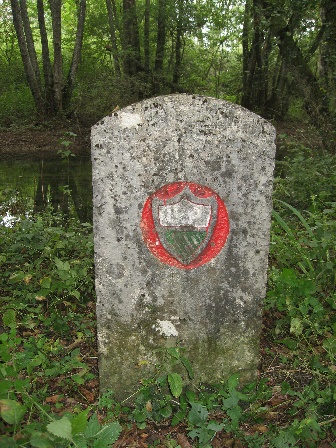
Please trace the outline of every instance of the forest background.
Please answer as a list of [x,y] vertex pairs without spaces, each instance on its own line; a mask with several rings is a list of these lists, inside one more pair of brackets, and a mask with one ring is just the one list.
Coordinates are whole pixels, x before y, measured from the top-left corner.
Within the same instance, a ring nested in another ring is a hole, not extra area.
[[332,147],[336,102],[335,72],[336,68],[336,9],[334,0],[251,0],[243,1],[221,0],[97,0],[93,2],[85,0],[53,0],[49,2],[26,0],[1,0],[0,39],[0,122],[5,126],[31,119],[34,114],[42,121],[64,113],[66,117],[76,116],[90,125],[114,109],[154,95],[181,92],[198,93],[236,102],[268,119],[282,120],[289,116],[307,117],[323,136],[324,145]]
[[[7,226],[0,224],[0,308],[0,446],[45,448],[62,447],[97,448],[120,447],[229,447],[242,448],[336,447],[336,281],[335,271],[336,198],[335,140],[336,109],[336,4],[334,0],[22,0],[0,0],[0,151],[13,161],[18,152],[33,153],[46,169],[48,156],[61,158],[64,184],[39,182],[31,198],[21,196],[15,189],[0,191],[1,211],[17,217]],[[70,173],[75,154],[88,153],[90,127],[103,117],[124,106],[154,95],[185,92],[207,95],[238,103],[271,121],[278,130],[273,212],[267,294],[264,305],[261,357],[257,381],[241,388],[236,374],[211,389],[192,383],[192,366],[179,349],[167,350],[165,365],[159,366],[156,377],[144,378],[137,392],[123,404],[114,401],[112,390],[99,397],[95,325],[95,302],[92,229],[88,202],[81,206],[75,198],[75,189],[89,192],[88,184],[76,182]],[[51,147],[47,155],[43,150],[44,145]]]

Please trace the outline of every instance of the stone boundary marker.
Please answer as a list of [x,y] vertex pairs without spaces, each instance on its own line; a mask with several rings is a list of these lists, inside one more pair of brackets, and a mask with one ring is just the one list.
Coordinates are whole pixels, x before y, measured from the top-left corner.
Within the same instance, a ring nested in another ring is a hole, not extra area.
[[216,383],[237,372],[245,382],[255,378],[259,357],[259,341],[261,325],[261,308],[266,288],[266,276],[272,203],[271,199],[275,149],[275,129],[267,121],[241,107],[221,100],[193,95],[171,95],[149,99],[127,107],[102,120],[92,128],[94,231],[100,382],[102,391],[112,387],[117,398],[127,397],[140,387],[140,379],[148,377],[160,363],[164,347],[179,346],[185,348],[184,355],[191,361],[197,381]]

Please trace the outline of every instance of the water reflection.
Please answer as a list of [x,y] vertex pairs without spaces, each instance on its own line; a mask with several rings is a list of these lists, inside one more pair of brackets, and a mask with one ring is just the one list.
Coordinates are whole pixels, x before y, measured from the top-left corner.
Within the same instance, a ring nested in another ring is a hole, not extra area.
[[48,206],[55,212],[63,212],[65,217],[76,215],[81,222],[92,222],[92,201],[91,168],[90,160],[86,158],[73,157],[68,159],[44,159],[40,161],[23,159],[25,160],[0,161],[0,222],[8,226],[14,217],[44,211]]

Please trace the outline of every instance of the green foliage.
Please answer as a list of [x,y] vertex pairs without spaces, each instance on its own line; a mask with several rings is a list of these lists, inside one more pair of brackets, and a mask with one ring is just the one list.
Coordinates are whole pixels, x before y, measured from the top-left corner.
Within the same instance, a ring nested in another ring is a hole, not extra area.
[[[0,422],[0,446],[48,448],[60,447],[97,448],[111,447],[120,435],[122,428],[129,428],[132,424],[140,430],[159,424],[184,428],[193,446],[206,448],[228,437],[249,448],[302,446],[315,447],[328,437],[336,436],[331,430],[335,419],[336,388],[335,383],[336,345],[335,232],[336,204],[331,197],[335,187],[335,176],[327,170],[333,158],[326,154],[326,162],[316,154],[317,163],[304,164],[307,176],[315,186],[314,195],[308,199],[288,192],[298,187],[294,172],[300,177],[300,162],[295,153],[293,160],[286,160],[289,177],[278,179],[276,183],[271,242],[269,280],[265,308],[266,317],[272,315],[271,327],[267,334],[272,340],[271,349],[267,348],[266,353],[279,371],[274,378],[262,378],[257,382],[241,386],[237,373],[213,387],[195,384],[192,362],[186,358],[181,347],[172,347],[161,350],[162,362],[153,378],[144,378],[138,391],[122,403],[114,400],[113,391],[107,391],[95,405],[63,410],[61,402],[53,406],[45,402],[51,382],[71,397],[96,376],[81,349],[84,339],[93,345],[95,316],[92,304],[94,299],[92,227],[71,219],[67,221],[48,212],[31,219],[23,218],[10,227],[0,226],[0,240],[2,331],[0,335]],[[327,179],[314,178],[316,165],[320,166]],[[275,425],[273,416],[282,407],[286,407]],[[167,446],[176,447],[177,441],[167,440]],[[287,202],[289,197],[296,197],[295,204]]]
[[[94,313],[87,308],[90,301],[94,299],[92,250],[93,248],[91,226],[69,220],[67,224],[47,212],[35,219],[22,218],[11,227],[0,226],[0,234],[2,283],[0,289],[1,294],[2,320],[4,331],[0,336],[0,417],[0,432],[5,435],[0,441],[5,446],[28,446],[28,442],[34,447],[69,446],[69,440],[76,446],[107,446],[112,437],[112,429],[104,430],[98,438],[100,442],[89,442],[90,436],[86,437],[86,445],[75,441],[85,436],[84,422],[88,421],[88,410],[58,420],[48,413],[48,406],[37,404],[46,398],[48,380],[57,382],[59,387],[67,389],[68,393],[76,393],[78,388],[94,377],[89,366],[84,362],[79,346],[83,338],[93,340]],[[15,442],[15,434],[21,425],[22,440]],[[58,429],[67,442],[59,442]],[[27,424],[23,424],[28,415],[36,417],[33,423],[30,416]],[[116,438],[118,432],[114,426]],[[46,385],[41,388],[41,381]],[[84,310],[87,316],[83,319]],[[51,422],[47,427],[46,420]]]

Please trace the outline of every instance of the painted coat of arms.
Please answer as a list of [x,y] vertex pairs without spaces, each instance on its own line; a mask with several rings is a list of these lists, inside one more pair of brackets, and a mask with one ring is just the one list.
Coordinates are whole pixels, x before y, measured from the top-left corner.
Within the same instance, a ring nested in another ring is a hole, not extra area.
[[220,252],[226,242],[229,232],[229,223],[228,214],[224,203],[217,193],[208,187],[190,182],[176,182],[162,187],[147,199],[143,208],[141,226],[143,238],[149,249],[159,260],[167,264],[183,269],[190,269],[198,267],[208,262]]

